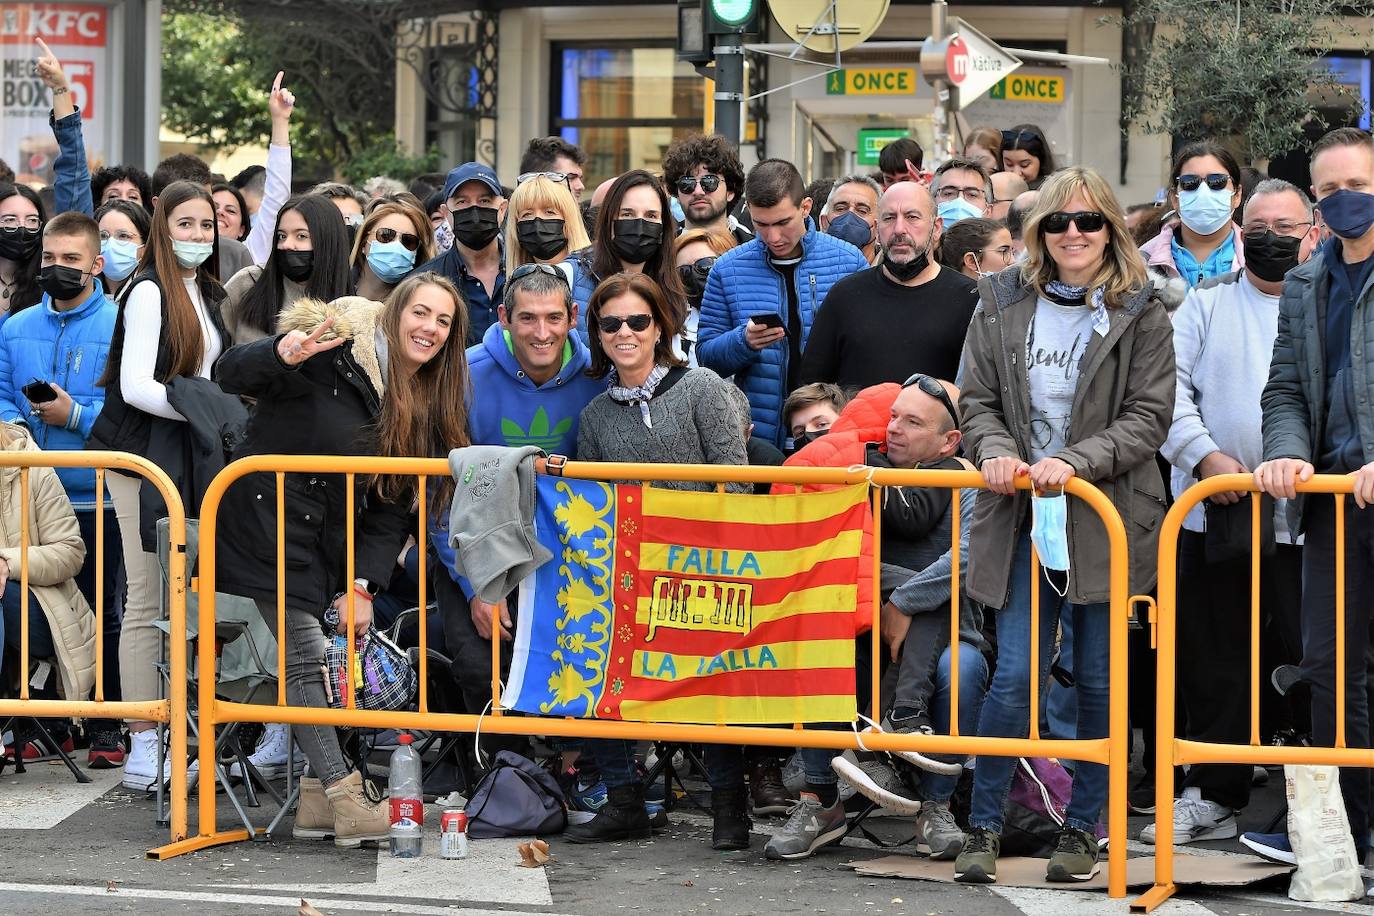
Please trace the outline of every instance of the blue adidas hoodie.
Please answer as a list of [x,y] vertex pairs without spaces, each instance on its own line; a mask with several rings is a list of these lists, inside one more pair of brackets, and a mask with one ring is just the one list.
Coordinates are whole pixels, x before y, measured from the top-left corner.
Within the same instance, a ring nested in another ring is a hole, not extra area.
[[[90,297],[66,313],[55,311],[46,292],[39,303],[14,314],[0,328],[0,417],[1,421],[28,423],[32,428],[34,439],[43,451],[81,450],[104,403],[104,388],[96,384],[104,372],[117,315],[117,304],[104,294],[98,280]],[[22,387],[36,380],[54,382],[69,394],[74,405],[66,427],[47,425],[28,415],[28,403],[22,392]],[[95,510],[95,471],[83,468],[63,468],[56,470],[75,511]]]
[[[605,381],[588,377],[584,372],[590,365],[590,351],[575,332],[568,335],[562,367],[554,378],[537,387],[521,369],[503,327],[498,322],[487,329],[480,343],[466,350],[471,382],[468,417],[472,445],[536,446],[548,453],[575,457],[579,418],[586,405],[606,388]],[[448,543],[448,513],[435,513],[430,523],[430,540],[442,562],[469,599],[473,593],[467,581],[453,572],[454,549]]]

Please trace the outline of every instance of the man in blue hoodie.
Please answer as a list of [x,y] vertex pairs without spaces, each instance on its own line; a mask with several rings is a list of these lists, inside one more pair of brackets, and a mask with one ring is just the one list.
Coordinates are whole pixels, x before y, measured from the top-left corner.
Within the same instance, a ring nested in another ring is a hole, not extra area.
[[811,201],[803,198],[804,184],[795,166],[782,159],[764,159],[747,176],[744,188],[756,237],[719,258],[709,274],[702,302],[698,336],[699,363],[735,380],[748,396],[756,435],[784,449],[788,436],[780,414],[788,394],[800,385],[801,358],[815,316],[831,287],[840,279],[870,266],[860,251],[848,242],[815,230],[808,222]]
[[[116,304],[105,296],[98,276],[104,267],[99,229],[91,216],[67,211],[48,221],[43,235],[41,268],[38,280],[45,293],[39,304],[14,315],[0,328],[0,420],[27,425],[42,450],[81,450],[103,405],[104,391],[96,382],[103,373],[117,314]],[[96,607],[95,580],[97,501],[94,470],[64,468],[57,471],[77,517],[88,557],[76,581],[91,607]],[[122,552],[118,529],[109,515],[104,526],[104,697],[119,699],[118,653],[119,619],[115,609],[115,579]],[[91,722],[92,741],[88,762],[99,769],[122,765],[125,753],[116,724],[98,720]]]
[[[469,428],[473,445],[536,446],[549,453],[574,457],[580,412],[605,386],[603,381],[589,377],[590,353],[576,333],[577,309],[563,272],[544,265],[530,265],[517,269],[507,281],[497,323],[488,328],[481,343],[467,349],[472,396],[468,405]],[[436,574],[434,586],[455,676],[470,711],[481,711],[490,699],[492,606],[476,598],[469,583],[453,572],[454,549],[448,545],[446,516],[432,519],[430,539],[448,575]],[[510,609],[504,601],[499,606],[499,639],[510,642],[514,628]]]

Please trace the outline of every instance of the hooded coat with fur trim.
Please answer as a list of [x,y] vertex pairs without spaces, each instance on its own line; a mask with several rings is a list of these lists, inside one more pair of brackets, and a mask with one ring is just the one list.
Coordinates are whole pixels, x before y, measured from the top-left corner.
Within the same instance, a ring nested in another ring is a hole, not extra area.
[[[29,586],[47,621],[53,637],[62,696],[70,700],[85,700],[94,685],[96,627],[93,612],[74,581],[85,560],[85,548],[75,515],[63,487],[53,468],[32,468],[29,483]],[[0,467],[0,558],[8,565],[10,581],[21,580],[20,554],[23,508],[21,473],[18,467]],[[0,451],[40,451],[29,432],[20,426],[6,424],[0,431]]]
[[[359,297],[345,297],[326,303],[304,297],[280,313],[278,335],[235,347],[220,357],[216,379],[225,391],[257,399],[244,441],[233,458],[263,454],[376,455],[375,433],[385,389],[384,338],[377,327],[382,305]],[[284,479],[286,584],[289,604],[319,613],[346,584],[346,478],[336,474],[286,474]],[[218,512],[217,590],[260,600],[275,601],[277,551],[275,474],[250,474],[231,486]],[[406,536],[406,512],[365,491],[366,476],[355,477],[355,576],[385,585]],[[348,343],[314,356],[294,368],[284,364],[276,351],[280,335],[295,329],[309,333],[331,316],[336,323],[320,340],[343,337]]]

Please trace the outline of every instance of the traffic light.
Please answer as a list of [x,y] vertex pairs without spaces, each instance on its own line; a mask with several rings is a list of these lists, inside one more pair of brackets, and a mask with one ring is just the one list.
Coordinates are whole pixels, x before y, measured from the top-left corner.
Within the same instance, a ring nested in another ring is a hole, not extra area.
[[764,0],[703,0],[705,31],[709,34],[753,34],[761,32],[764,28],[763,17]]

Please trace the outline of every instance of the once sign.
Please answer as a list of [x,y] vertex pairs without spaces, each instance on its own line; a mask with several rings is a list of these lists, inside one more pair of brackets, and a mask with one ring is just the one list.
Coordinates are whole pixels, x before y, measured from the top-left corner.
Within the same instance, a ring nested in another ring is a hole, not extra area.
[[916,68],[850,68],[834,71],[827,76],[827,95],[910,95],[916,92]]
[[1013,75],[1002,80],[992,87],[988,94],[991,99],[1010,101],[1019,101],[1060,104],[1066,101],[1066,79],[1061,76],[1031,75]]

